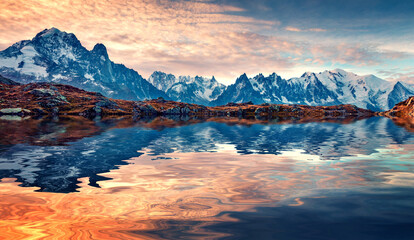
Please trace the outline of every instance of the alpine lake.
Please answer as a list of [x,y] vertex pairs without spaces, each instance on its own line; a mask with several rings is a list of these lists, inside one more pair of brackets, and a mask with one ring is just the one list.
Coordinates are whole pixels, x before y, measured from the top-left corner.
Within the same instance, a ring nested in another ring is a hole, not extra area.
[[150,119],[87,119],[79,117],[53,118],[35,118],[2,117],[0,123],[0,239],[307,239],[400,239],[414,239],[414,134],[405,128],[395,125],[392,120],[382,117],[373,117],[361,120],[312,122],[249,119],[192,119],[159,117]]

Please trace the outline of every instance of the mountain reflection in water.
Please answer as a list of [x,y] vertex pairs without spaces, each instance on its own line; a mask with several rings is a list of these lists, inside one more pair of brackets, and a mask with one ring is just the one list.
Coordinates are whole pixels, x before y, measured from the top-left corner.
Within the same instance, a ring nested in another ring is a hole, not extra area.
[[414,235],[411,230],[414,226],[414,163],[414,146],[413,135],[385,118],[371,118],[345,124],[330,122],[319,122],[295,124],[260,124],[230,125],[219,121],[176,121],[161,118],[142,121],[132,121],[124,119],[82,122],[78,119],[34,120],[25,131],[29,135],[20,137],[18,131],[10,132],[1,140],[0,165],[0,236],[10,239],[22,239],[33,236],[43,239],[240,239],[411,239]]

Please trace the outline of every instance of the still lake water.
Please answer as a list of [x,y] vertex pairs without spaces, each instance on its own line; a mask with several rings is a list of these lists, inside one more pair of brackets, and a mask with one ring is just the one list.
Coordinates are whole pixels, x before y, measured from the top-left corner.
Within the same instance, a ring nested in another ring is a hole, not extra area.
[[176,122],[166,119],[133,122],[123,121],[38,120],[0,121],[0,239],[365,239],[414,239],[414,135],[385,118],[376,117],[359,121],[343,123],[334,122],[291,124],[268,122],[238,124],[210,121],[202,122],[198,121]]

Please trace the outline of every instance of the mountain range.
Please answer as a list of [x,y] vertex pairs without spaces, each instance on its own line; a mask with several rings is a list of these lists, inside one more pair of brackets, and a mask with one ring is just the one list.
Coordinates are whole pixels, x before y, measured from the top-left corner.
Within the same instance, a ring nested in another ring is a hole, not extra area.
[[221,105],[230,102],[239,102],[252,101],[257,104],[263,103],[296,104],[302,104],[314,106],[320,105],[352,104],[359,107],[377,111],[382,111],[390,109],[396,104],[406,99],[410,96],[414,95],[414,87],[408,84],[400,82],[393,83],[379,78],[373,75],[360,76],[340,69],[315,73],[307,72],[298,78],[284,79],[274,73],[266,77],[261,74],[249,79],[246,74],[241,75],[234,84],[228,86],[224,92],[218,98],[212,102],[212,105]]
[[141,100],[161,97],[177,101],[213,106],[226,104],[230,102],[237,103],[251,101],[256,104],[267,103],[319,105],[353,104],[359,107],[377,111],[382,111],[390,109],[397,103],[406,99],[414,94],[414,86],[401,82],[392,83],[372,75],[361,76],[339,69],[317,73],[306,72],[302,76],[297,78],[285,79],[275,73],[265,77],[262,73],[250,79],[245,73],[239,77],[234,83],[226,87],[213,78],[182,76],[177,77],[171,74],[156,71],[146,80],[137,72],[121,64],[117,64],[110,60],[105,45],[97,43],[91,51],[84,48],[74,34],[61,31],[55,28],[43,30],[31,40],[24,40],[16,43],[0,52],[0,75],[21,83],[38,82],[50,82],[66,84],[90,91],[99,92],[110,98],[130,100]]

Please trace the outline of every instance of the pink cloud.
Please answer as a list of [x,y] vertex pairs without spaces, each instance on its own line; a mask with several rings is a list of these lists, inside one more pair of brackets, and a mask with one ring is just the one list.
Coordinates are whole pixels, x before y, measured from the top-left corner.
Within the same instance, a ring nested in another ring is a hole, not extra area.
[[302,32],[302,30],[301,29],[289,26],[285,28],[285,30],[295,32]]
[[328,31],[326,29],[318,28],[301,29],[296,27],[289,26],[285,27],[286,32],[287,31],[296,32],[324,32]]
[[387,80],[396,82],[397,81],[406,82],[404,83],[414,84],[414,68],[406,68],[404,69],[400,69],[382,70],[378,71],[378,74],[384,76]]
[[404,59],[410,56],[405,53],[394,51],[387,51],[379,50],[376,46],[360,44],[340,43],[335,44],[331,43],[332,44],[315,45],[310,47],[310,52],[314,58],[319,60],[317,61],[321,63],[340,64],[351,64],[357,66],[367,66],[378,65],[382,63],[386,60],[395,59]]

